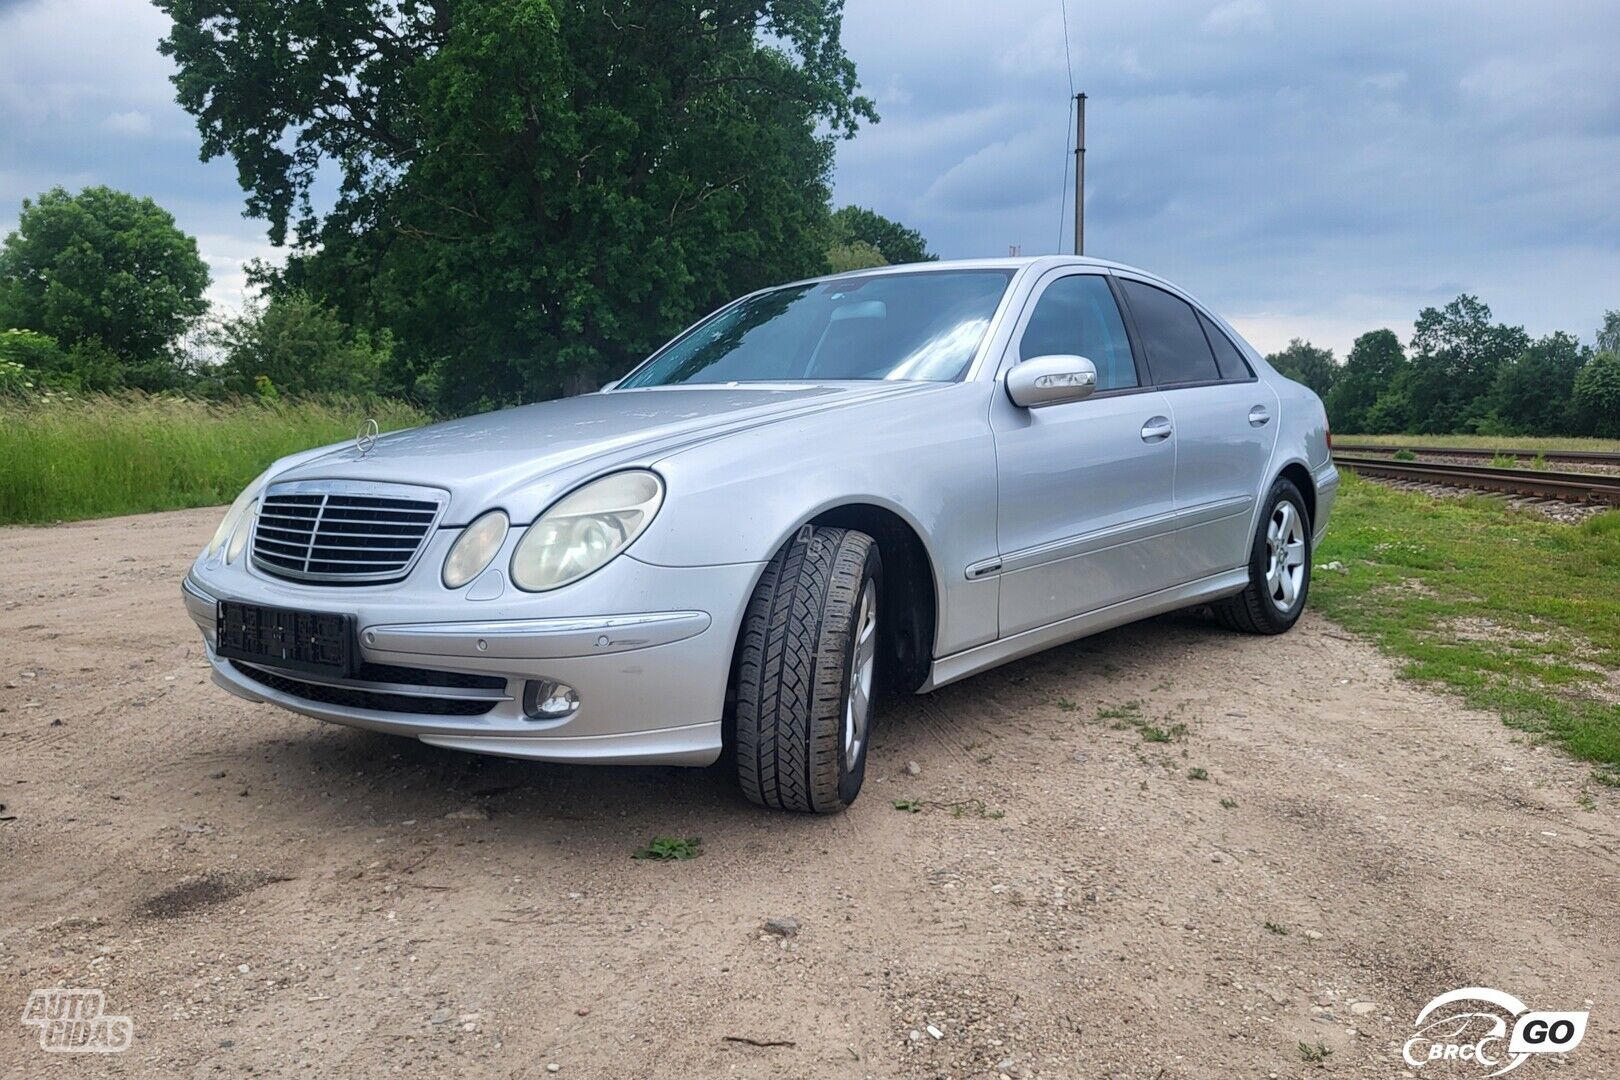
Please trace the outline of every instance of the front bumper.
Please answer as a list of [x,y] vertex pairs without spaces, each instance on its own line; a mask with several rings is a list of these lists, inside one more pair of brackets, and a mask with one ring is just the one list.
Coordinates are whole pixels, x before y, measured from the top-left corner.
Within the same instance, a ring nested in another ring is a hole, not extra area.
[[[557,597],[520,595],[503,604],[480,604],[444,590],[323,588],[283,582],[244,568],[194,567],[181,586],[185,607],[204,637],[215,683],[237,696],[338,724],[412,737],[442,747],[544,761],[708,765],[721,751],[721,718],[737,625],[759,568],[754,564],[683,568],[653,567],[622,556],[612,567],[617,582],[601,581],[571,599],[578,604],[591,593],[606,607],[608,593],[676,602],[667,610],[588,616],[556,613]],[[333,680],[221,658],[214,652],[217,603],[221,600],[355,614],[360,658],[369,669],[353,679]],[[523,713],[523,689],[530,680],[556,680],[575,688],[581,705],[564,720],[532,720]],[[480,677],[477,687],[439,685],[441,673]]]

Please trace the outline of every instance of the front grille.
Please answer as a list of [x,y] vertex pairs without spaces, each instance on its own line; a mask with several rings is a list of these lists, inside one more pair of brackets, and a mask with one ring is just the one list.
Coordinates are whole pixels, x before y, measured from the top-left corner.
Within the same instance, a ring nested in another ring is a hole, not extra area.
[[475,716],[487,714],[503,699],[506,679],[494,676],[480,676],[363,664],[359,676],[398,683],[408,682],[427,687],[483,690],[487,697],[466,697],[421,696],[372,689],[361,686],[315,682],[294,672],[285,673],[231,660],[233,669],[247,678],[272,690],[310,701],[342,707],[408,714],[450,716]]
[[282,578],[337,584],[377,584],[400,580],[409,573],[442,513],[446,493],[433,489],[388,484],[329,481],[307,481],[270,485],[260,502],[252,547],[254,565],[265,572]]

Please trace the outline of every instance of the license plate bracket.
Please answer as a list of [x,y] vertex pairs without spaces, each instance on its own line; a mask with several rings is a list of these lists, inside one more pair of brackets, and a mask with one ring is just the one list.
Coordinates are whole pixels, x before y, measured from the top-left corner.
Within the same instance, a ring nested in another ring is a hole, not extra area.
[[221,601],[216,612],[216,655],[262,665],[338,677],[351,676],[357,668],[357,652],[354,615],[317,612]]

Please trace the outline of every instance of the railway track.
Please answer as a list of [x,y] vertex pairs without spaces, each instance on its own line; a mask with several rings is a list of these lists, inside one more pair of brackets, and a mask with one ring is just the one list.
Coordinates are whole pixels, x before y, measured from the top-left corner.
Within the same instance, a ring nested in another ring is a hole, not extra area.
[[1620,452],[1577,450],[1541,450],[1526,448],[1509,448],[1493,449],[1427,446],[1396,446],[1367,444],[1336,440],[1336,449],[1357,455],[1391,455],[1401,449],[1420,457],[1467,458],[1480,458],[1489,459],[1499,455],[1512,457],[1522,460],[1533,460],[1539,455],[1544,461],[1574,464],[1587,464],[1620,466]]
[[[1367,476],[1446,485],[1572,502],[1620,504],[1620,476],[1493,467],[1481,465],[1418,461],[1396,461],[1387,457],[1344,452],[1337,447],[1333,456],[1338,466]],[[1415,453],[1426,452],[1412,447]]]

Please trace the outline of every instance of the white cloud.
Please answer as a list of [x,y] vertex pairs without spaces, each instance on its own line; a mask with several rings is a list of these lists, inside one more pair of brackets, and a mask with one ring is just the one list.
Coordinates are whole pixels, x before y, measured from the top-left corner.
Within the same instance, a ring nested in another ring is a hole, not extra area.
[[135,136],[146,135],[152,131],[152,120],[149,114],[139,110],[131,110],[109,114],[101,125],[107,130],[119,134]]
[[1265,32],[1273,29],[1272,18],[1263,0],[1230,0],[1213,9],[1203,20],[1203,25],[1206,30],[1222,34]]

